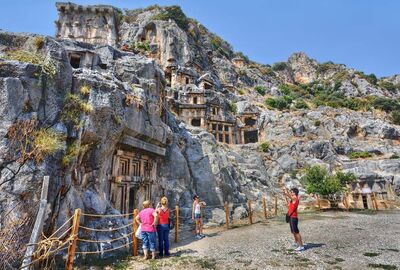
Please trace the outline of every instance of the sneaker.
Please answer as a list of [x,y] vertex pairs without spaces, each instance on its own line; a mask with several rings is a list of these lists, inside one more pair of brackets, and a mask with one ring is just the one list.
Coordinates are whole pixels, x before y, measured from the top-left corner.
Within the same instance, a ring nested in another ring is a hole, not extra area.
[[297,247],[294,251],[299,252],[301,252],[305,250],[306,249],[302,246]]
[[199,235],[196,235],[195,238],[197,239],[201,239],[203,238]]
[[200,237],[204,238],[206,236],[203,234],[199,234]]
[[299,247],[298,243],[297,242],[293,242],[291,245],[292,248],[295,248]]

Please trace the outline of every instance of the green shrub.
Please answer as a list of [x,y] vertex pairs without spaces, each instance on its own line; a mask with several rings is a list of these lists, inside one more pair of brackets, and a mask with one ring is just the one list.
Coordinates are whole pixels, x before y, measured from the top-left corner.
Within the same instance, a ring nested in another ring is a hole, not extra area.
[[[241,52],[236,52],[235,54],[236,56],[241,58],[244,59],[245,62],[247,63],[251,62],[250,61],[249,57]],[[222,38],[221,41],[219,45],[220,47],[222,43]]]
[[304,85],[283,84],[279,85],[280,92],[284,94],[284,95],[288,95],[290,96],[294,99],[296,99],[300,97],[305,98],[311,98],[313,97],[309,94],[313,92],[312,91],[310,87],[310,85]]
[[151,5],[145,8],[144,7],[144,11],[153,11],[151,10],[161,9],[161,7],[159,5],[155,4],[153,5]]
[[61,112],[61,120],[66,123],[70,122],[77,127],[80,123],[80,116],[82,112],[89,113],[93,110],[92,106],[86,102],[80,99],[81,98],[77,95],[70,93],[66,95],[63,108]]
[[364,72],[356,71],[358,72],[354,72],[362,78],[366,80],[371,84],[376,85],[378,81],[378,80],[375,74],[371,73],[373,74],[366,75]]
[[346,173],[339,171],[332,175],[329,174],[325,168],[316,165],[311,167],[306,168],[305,173],[301,180],[305,187],[308,193],[318,194],[326,196],[331,196],[345,189],[346,185],[351,183],[357,180],[357,177],[352,173]]
[[297,177],[298,170],[297,172],[297,170],[293,170],[290,172],[290,176],[292,179],[296,179]]
[[287,101],[282,97],[278,97],[276,98],[267,98],[265,101],[266,105],[271,106],[269,107],[275,108],[279,110],[289,109],[289,105]]
[[276,62],[278,63],[274,63],[272,66],[272,70],[275,71],[282,71],[286,69],[287,67],[287,63],[285,62]]
[[394,110],[396,111],[392,111],[390,115],[391,122],[394,124],[399,125],[400,125],[400,110]]
[[397,154],[392,154],[390,157],[390,159],[400,159],[400,156]]
[[254,88],[260,95],[264,96],[266,92],[266,90],[267,90],[265,86],[257,86]]
[[351,159],[366,158],[372,157],[372,154],[368,152],[364,151],[363,152],[359,152],[355,151],[357,152],[352,152],[347,156]]
[[124,22],[125,18],[125,17],[122,10],[118,8],[115,8],[117,21],[118,24],[122,24]]
[[335,64],[331,61],[327,61],[329,62],[322,63],[318,65],[317,72],[319,73],[323,73],[335,67]]
[[260,144],[260,148],[262,152],[266,152],[268,151],[270,146],[269,142],[266,141]]
[[7,130],[7,137],[10,143],[10,147],[9,158],[15,160],[21,164],[29,160],[33,160],[37,164],[41,163],[46,157],[53,154],[63,148],[65,138],[50,129],[44,128],[38,128],[38,121],[34,118],[29,120],[19,120],[11,125]]
[[52,130],[43,128],[42,128],[38,130],[38,131],[34,133],[34,137],[33,148],[36,152],[35,155],[35,159],[37,163],[41,162],[45,157],[55,153],[56,152],[62,149],[64,145],[62,136],[61,136]]
[[46,75],[50,77],[54,77],[57,73],[57,70],[55,66],[52,61],[53,60],[48,60],[42,55],[37,53],[33,53],[28,51],[18,50],[14,51],[10,51],[6,53],[5,58],[6,59],[29,63],[39,66],[40,70],[41,73]]
[[377,84],[381,87],[391,92],[395,92],[396,90],[396,85],[395,85],[391,82],[383,80],[382,80]]
[[229,111],[232,112],[234,114],[238,113],[237,112],[237,107],[236,103],[232,102],[230,102],[228,103]]
[[275,74],[271,67],[269,67],[264,65],[260,65],[256,68],[261,72],[262,75],[274,77],[275,75]]
[[82,145],[75,141],[72,144],[68,145],[66,152],[61,161],[63,166],[65,167],[69,165],[70,162],[74,159],[78,157],[78,155],[87,151],[89,147],[89,145]]
[[188,19],[180,7],[181,6],[174,6],[165,7],[165,9],[158,14],[154,15],[151,20],[158,20],[167,21],[170,19],[174,20],[178,26],[182,29],[186,31],[188,29],[189,21]]
[[326,169],[317,165],[310,167],[306,168],[305,173],[301,180],[301,181],[305,187],[307,192],[310,193],[324,195],[332,195],[342,190],[343,186],[342,188],[340,181],[336,177],[329,175]]
[[342,70],[334,74],[333,78],[332,79],[333,81],[338,82],[342,82],[346,80],[350,80],[351,78],[350,74],[345,70]]
[[335,177],[338,179],[342,186],[344,186],[353,182],[357,180],[357,178],[354,174],[350,172],[346,173],[340,171],[335,174]]
[[309,107],[306,102],[302,99],[300,99],[296,101],[295,106],[296,109],[309,109]]
[[377,84],[378,80],[375,74],[370,74],[366,76],[367,81],[372,84],[375,85]]
[[231,57],[230,56],[229,52],[225,51],[222,47],[219,47],[216,51],[218,52],[227,58]]
[[147,41],[135,41],[137,42],[132,42],[130,46],[130,49],[136,51],[142,52],[146,52],[150,51],[150,43]]
[[212,46],[215,50],[219,49],[222,45],[223,42],[222,38],[218,37],[220,36],[214,35],[210,40]]
[[314,123],[314,126],[319,127],[321,125],[321,121],[320,120],[316,120]]
[[400,105],[398,101],[388,98],[387,98],[377,97],[379,98],[375,98],[372,102],[372,106],[378,109],[382,110],[386,112],[392,112],[390,111],[400,110]]

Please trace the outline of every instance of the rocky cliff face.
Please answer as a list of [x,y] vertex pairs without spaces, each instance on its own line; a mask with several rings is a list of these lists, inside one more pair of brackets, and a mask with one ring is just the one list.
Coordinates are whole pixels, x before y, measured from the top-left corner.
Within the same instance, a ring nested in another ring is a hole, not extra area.
[[[163,195],[169,197],[171,206],[177,204],[183,207],[183,214],[188,214],[193,194],[197,193],[211,205],[222,205],[224,201],[243,203],[248,199],[258,200],[264,196],[268,198],[278,192],[280,181],[298,185],[299,171],[307,165],[326,164],[331,170],[344,169],[366,177],[384,176],[387,180],[399,186],[400,159],[392,158],[400,155],[400,127],[393,123],[393,117],[376,97],[381,97],[384,102],[398,98],[400,89],[398,76],[378,80],[372,76],[330,62],[321,64],[302,53],[293,54],[287,62],[269,66],[252,62],[240,53],[235,53],[231,46],[196,21],[188,18],[176,9],[155,7],[126,12],[118,27],[120,39],[118,48],[105,45],[96,45],[48,37],[0,32],[0,199],[1,225],[6,226],[10,216],[5,217],[5,212],[17,218],[35,212],[34,206],[38,201],[42,177],[50,174],[49,213],[46,223],[46,231],[50,232],[61,224],[79,207],[86,213],[118,213],[110,194],[110,182],[113,178],[114,155],[119,151],[133,151],[139,149],[149,154],[155,174],[151,179],[150,191],[153,202]],[[172,91],[185,92],[182,83],[172,87],[167,77],[170,67],[185,69],[195,80],[189,84],[197,90],[201,76],[205,75],[214,86],[210,94],[218,99],[226,118],[234,119],[243,113],[250,111],[260,113],[257,122],[259,143],[233,145],[218,142],[206,129],[192,126],[180,120],[165,100],[167,93]],[[373,157],[351,161],[347,155],[353,152],[369,152]],[[104,225],[89,219],[82,219],[83,225],[100,227]],[[262,153],[259,142],[269,141],[269,149]],[[90,236],[96,240],[112,237],[107,233]],[[112,218],[109,222],[119,225],[127,221]],[[31,131],[21,127],[32,120]],[[82,249],[100,249],[95,245],[85,245]],[[41,133],[45,139],[44,145],[38,138]],[[276,106],[278,102],[285,102],[285,106]],[[237,107],[233,110],[228,107],[233,103]]]

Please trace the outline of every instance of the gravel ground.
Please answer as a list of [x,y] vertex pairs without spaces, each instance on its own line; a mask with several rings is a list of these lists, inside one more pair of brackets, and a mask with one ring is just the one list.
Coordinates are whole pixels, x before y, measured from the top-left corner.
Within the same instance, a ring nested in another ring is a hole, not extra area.
[[363,211],[361,212],[329,212],[301,214],[299,226],[303,239],[306,244],[306,251],[299,253],[294,252],[290,247],[292,239],[288,226],[281,217],[272,219],[265,223],[259,223],[249,226],[242,226],[226,231],[210,230],[206,232],[207,236],[201,240],[187,239],[172,249],[173,257],[146,261],[140,258],[136,258],[121,262],[105,269],[226,269],[383,269],[400,269],[400,211],[391,211],[379,212]]

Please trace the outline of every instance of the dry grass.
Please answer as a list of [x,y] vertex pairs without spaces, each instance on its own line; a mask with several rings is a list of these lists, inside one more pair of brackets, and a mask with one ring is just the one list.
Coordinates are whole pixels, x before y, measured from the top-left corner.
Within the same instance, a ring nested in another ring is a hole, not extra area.
[[11,217],[11,215],[6,214],[3,218],[2,222],[2,226],[0,229],[0,269],[15,269],[19,267],[22,261],[24,254],[26,250],[26,245],[29,241],[30,236],[33,225],[35,215],[26,213],[24,217],[20,218]]

